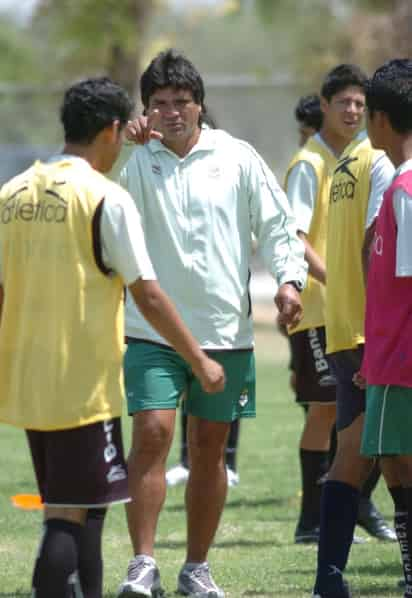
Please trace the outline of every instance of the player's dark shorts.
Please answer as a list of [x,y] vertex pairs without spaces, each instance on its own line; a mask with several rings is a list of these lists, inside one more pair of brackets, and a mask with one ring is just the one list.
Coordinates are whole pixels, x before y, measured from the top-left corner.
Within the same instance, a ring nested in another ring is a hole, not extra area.
[[66,430],[50,431],[40,431],[26,430],[39,490],[43,503],[50,506],[60,506],[90,508],[95,508],[117,503],[123,503],[129,500],[126,463],[124,457],[120,417]]
[[336,399],[336,381],[330,367],[329,362],[325,354],[326,340],[324,327],[319,327],[300,331],[290,335],[291,359],[296,376],[296,402],[301,403],[334,403]]
[[336,427],[337,431],[341,431],[351,425],[355,419],[365,411],[366,399],[366,392],[355,385],[352,380],[355,373],[359,371],[361,365],[363,354],[363,345],[359,345],[356,349],[341,351],[329,355],[332,369],[336,377],[337,383],[336,395],[337,407]]

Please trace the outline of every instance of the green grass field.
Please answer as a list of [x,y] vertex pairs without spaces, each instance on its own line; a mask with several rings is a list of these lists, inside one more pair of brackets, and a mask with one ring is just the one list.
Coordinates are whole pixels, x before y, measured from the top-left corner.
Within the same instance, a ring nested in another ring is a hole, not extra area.
[[[310,595],[314,576],[316,549],[312,546],[296,546],[293,542],[299,499],[298,441],[303,421],[301,409],[294,405],[288,383],[286,342],[266,326],[257,329],[258,399],[258,418],[244,422],[241,432],[239,461],[240,485],[230,490],[226,507],[210,558],[216,580],[226,591],[227,598],[250,597],[296,598]],[[23,433],[3,426],[0,435],[0,473],[1,479],[0,510],[0,598],[29,597],[31,572],[40,533],[41,513],[16,510],[11,504],[10,496],[17,493],[36,492],[34,480]],[[370,538],[366,543],[353,546],[347,576],[354,589],[354,596],[382,597],[389,598],[402,595],[395,585],[401,576],[397,544],[381,544]],[[171,488],[158,528],[156,554],[167,596],[175,596],[176,575],[184,557],[185,535],[183,487]],[[105,567],[105,598],[115,598],[117,588],[125,573],[131,550],[122,506],[111,509],[107,520],[104,539]],[[382,481],[375,494],[376,502],[387,518],[392,519],[391,504]],[[129,418],[124,417],[124,431],[128,447],[130,426]],[[175,446],[169,464],[175,463],[177,451]],[[357,535],[366,535],[358,529]]]

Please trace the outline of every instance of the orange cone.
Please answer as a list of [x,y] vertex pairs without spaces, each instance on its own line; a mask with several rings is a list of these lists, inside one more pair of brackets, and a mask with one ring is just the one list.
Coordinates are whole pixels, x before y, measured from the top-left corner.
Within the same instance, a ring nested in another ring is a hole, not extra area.
[[43,506],[40,495],[28,494],[18,494],[11,497],[11,501],[14,507],[22,509],[27,510],[42,510]]

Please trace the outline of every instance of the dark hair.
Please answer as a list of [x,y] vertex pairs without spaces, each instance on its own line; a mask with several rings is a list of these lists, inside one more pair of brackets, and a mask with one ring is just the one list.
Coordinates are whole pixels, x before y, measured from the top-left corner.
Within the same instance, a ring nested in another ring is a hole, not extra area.
[[355,86],[359,87],[366,92],[366,90],[368,79],[366,75],[358,66],[350,64],[340,64],[334,68],[326,75],[321,88],[321,96],[330,101],[333,96],[350,86]]
[[371,117],[375,111],[380,111],[386,114],[393,129],[399,133],[406,133],[412,130],[412,60],[406,58],[390,60],[376,70],[367,87],[366,100],[366,104]]
[[309,94],[311,95],[302,96],[297,103],[295,110],[295,117],[298,122],[306,126],[311,127],[318,131],[319,131],[322,125],[323,118],[323,114],[320,107],[320,97],[316,94]]
[[85,144],[90,144],[101,130],[112,124],[115,120],[119,120],[122,128],[127,122],[133,107],[132,103],[126,91],[107,77],[100,77],[83,80],[73,85],[66,90],[60,112],[60,118],[64,128],[66,142]]
[[156,90],[168,87],[179,89],[189,90],[192,93],[195,103],[202,107],[202,112],[205,112],[204,101],[205,94],[203,81],[199,73],[192,63],[184,56],[173,49],[159,53],[151,62],[143,74],[140,81],[141,98],[144,107],[147,108],[149,103],[150,98]]

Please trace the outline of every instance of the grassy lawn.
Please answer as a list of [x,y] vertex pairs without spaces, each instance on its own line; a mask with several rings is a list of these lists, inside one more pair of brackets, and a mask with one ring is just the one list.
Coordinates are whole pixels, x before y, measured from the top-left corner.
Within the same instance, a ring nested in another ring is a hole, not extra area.
[[[303,420],[301,409],[294,405],[288,385],[286,342],[270,329],[262,326],[257,329],[258,399],[258,418],[244,422],[241,432],[239,464],[240,486],[230,489],[226,507],[210,558],[216,580],[226,590],[228,598],[249,597],[297,598],[310,595],[315,570],[316,550],[314,546],[296,546],[292,541],[298,510],[299,471],[297,446]],[[40,534],[41,516],[39,512],[18,510],[11,505],[10,496],[17,493],[36,492],[24,436],[21,432],[2,426],[0,438],[0,530],[0,598],[29,596],[31,572]],[[380,543],[369,538],[366,544],[353,546],[347,576],[354,589],[354,596],[382,597],[389,598],[403,595],[395,586],[401,575],[397,545]],[[170,489],[158,530],[156,556],[161,569],[163,584],[169,596],[175,596],[176,575],[184,557],[185,539],[183,487]],[[117,506],[108,515],[104,537],[106,598],[114,598],[119,584],[124,575],[131,552],[123,509]],[[390,502],[382,481],[375,494],[376,502],[387,518],[392,519]],[[130,421],[124,417],[124,429],[127,446],[129,442]],[[171,465],[176,460],[177,446],[170,458]],[[358,528],[357,535],[365,535]]]

